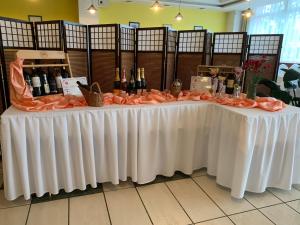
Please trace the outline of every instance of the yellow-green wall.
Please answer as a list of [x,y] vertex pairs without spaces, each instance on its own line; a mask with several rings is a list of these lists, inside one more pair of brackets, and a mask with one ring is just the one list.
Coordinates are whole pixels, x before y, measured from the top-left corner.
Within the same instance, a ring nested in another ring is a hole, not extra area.
[[78,5],[77,0],[0,0],[0,16],[26,20],[28,20],[28,15],[38,15],[43,17],[43,20],[65,20],[77,22],[78,20]]
[[113,23],[128,24],[129,21],[136,21],[141,23],[141,27],[150,27],[161,26],[164,24],[171,24],[174,29],[182,30],[187,29],[193,29],[195,25],[201,25],[205,28],[213,32],[221,32],[226,31],[227,27],[227,13],[218,11],[196,9],[194,8],[182,8],[181,11],[183,16],[183,20],[179,22],[175,20],[175,17],[178,12],[178,7],[171,6],[163,7],[160,11],[156,12],[151,9],[149,4],[125,3],[112,3],[110,2],[108,6],[104,7],[99,10],[99,16],[101,24]]

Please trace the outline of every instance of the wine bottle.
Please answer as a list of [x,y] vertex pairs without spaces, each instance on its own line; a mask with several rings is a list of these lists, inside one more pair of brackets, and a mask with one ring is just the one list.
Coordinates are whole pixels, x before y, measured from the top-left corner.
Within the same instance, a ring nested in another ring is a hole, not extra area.
[[32,81],[31,82],[30,74],[26,71],[24,71],[24,77],[25,81],[27,84],[32,94],[33,90]]
[[226,83],[226,94],[232,95],[234,91],[235,77],[236,76],[232,73],[231,73],[227,76]]
[[62,78],[68,78],[69,76],[69,74],[65,67],[62,68],[61,76],[62,74]]
[[141,70],[141,78],[142,92],[147,92],[147,83],[145,77],[144,68],[139,69]]
[[127,88],[127,84],[126,73],[126,69],[123,69],[123,72],[121,82],[121,94],[126,94]]
[[42,94],[41,86],[41,82],[40,77],[36,69],[33,66],[32,70],[32,74],[31,77],[32,75],[33,91],[33,96],[41,96]]
[[45,71],[41,71],[41,75],[42,87],[43,87],[42,89],[43,95],[47,95],[50,94],[50,89],[49,84],[47,79],[47,75]]
[[131,94],[135,94],[135,82],[134,71],[135,70],[131,69],[131,75],[130,80],[128,86],[128,92],[131,96]]
[[119,95],[120,93],[121,84],[120,79],[119,68],[116,68],[115,74],[115,78],[114,83],[113,92],[115,95]]
[[49,70],[48,75],[49,73],[49,82],[50,92],[51,94],[55,94],[59,93],[57,91],[57,87],[54,72],[53,74],[53,70]]
[[142,88],[141,75],[141,71],[139,67],[137,70],[137,74],[136,85],[135,83],[137,94],[141,94],[142,92]]
[[63,92],[62,85],[61,80],[62,82],[62,77],[60,72],[57,68],[56,73],[55,79],[56,81],[57,91],[58,93],[62,93]]

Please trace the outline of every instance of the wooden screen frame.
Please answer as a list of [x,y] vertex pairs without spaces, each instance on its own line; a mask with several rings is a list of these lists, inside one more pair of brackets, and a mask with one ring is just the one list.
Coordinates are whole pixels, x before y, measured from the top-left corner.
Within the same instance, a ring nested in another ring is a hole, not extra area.
[[[89,44],[89,30],[88,25],[77,23],[66,21],[62,21],[63,23],[63,37],[64,49],[65,53],[72,52],[70,51],[86,52],[87,58],[87,78],[89,84],[91,81],[90,63],[90,59]],[[67,42],[67,38],[66,25],[82,26],[86,27],[86,44],[85,49],[79,48],[68,48]]]
[[[174,58],[173,73],[173,80],[176,76],[176,66],[177,48],[177,44],[178,32],[177,30],[173,30],[167,29],[166,40],[166,47],[165,56],[165,70],[164,85],[164,89],[169,88],[165,85],[167,85],[168,65],[168,55],[169,53],[174,53]],[[174,52],[173,51],[169,51],[169,32],[176,32],[175,47],[175,48]]]
[[[204,30],[184,30],[178,31],[177,37],[176,50],[175,69],[175,78],[178,78],[178,70],[179,58],[181,54],[200,55],[198,56],[202,55],[201,63],[200,61],[197,65],[203,64],[204,66],[206,63],[206,57],[207,51],[206,53],[207,43],[207,36],[208,32],[205,28]],[[180,51],[179,47],[180,43],[180,34],[185,33],[196,33],[194,32],[204,33],[203,51],[192,52],[184,51]]]
[[[88,46],[89,54],[88,52],[89,58],[89,66],[90,80],[92,83],[94,79],[93,74],[93,60],[92,58],[93,52],[114,52],[115,58],[115,68],[120,66],[119,65],[119,28],[118,30],[119,24],[99,24],[95,25],[88,25]],[[91,28],[98,27],[111,27],[114,26],[115,28],[115,49],[111,50],[110,49],[106,50],[102,49],[92,49],[91,34]]]
[[[240,61],[239,66],[242,66],[243,62],[244,62],[247,50],[247,45],[248,39],[247,32],[218,32],[213,34],[212,48],[211,59],[211,65],[214,65],[214,55],[240,55]],[[241,53],[215,53],[215,46],[216,36],[219,35],[228,35],[226,34],[231,35],[238,34],[238,35],[242,34],[243,36],[242,49]],[[232,65],[227,65],[230,66]]]
[[6,67],[4,51],[2,40],[2,36],[1,29],[0,30],[0,65],[0,71],[1,79],[0,83],[1,87],[1,93],[2,109],[3,111],[8,108],[9,103],[10,105],[9,98],[9,92],[7,75],[6,71]]
[[[36,48],[38,50],[53,50],[60,51],[64,50],[64,46],[63,25],[63,21],[61,20],[51,20],[49,21],[43,21],[34,23],[35,32]],[[59,47],[55,48],[41,47],[39,41],[39,35],[38,30],[37,28],[39,24],[51,24],[49,23],[53,24],[54,23],[58,23],[59,27],[59,43]]]
[[[119,59],[118,58],[119,70],[119,75],[121,78],[121,73],[122,73],[121,69],[122,63],[122,53],[124,52],[128,52],[133,53],[133,65],[135,73],[137,70],[136,57],[137,57],[136,52],[137,51],[136,46],[136,41],[137,43],[136,37],[137,33],[136,28],[131,27],[129,26],[118,24],[118,45],[119,45],[118,49],[118,53]],[[121,48],[122,42],[122,34],[121,29],[124,28],[134,30],[134,46],[133,44],[134,49],[132,50],[122,50],[122,46]],[[136,74],[135,75],[136,77]]]
[[[161,81],[160,89],[163,90],[164,90],[165,86],[165,78],[166,56],[166,51],[167,29],[169,28],[165,27],[150,27],[146,28],[137,28],[136,31],[136,58],[135,62],[137,67],[139,60],[138,54],[139,52],[144,53],[146,52],[151,53],[160,53],[162,54],[161,71]],[[139,44],[139,40],[138,35],[139,30],[163,30],[163,47],[162,51],[140,51],[138,48]]]

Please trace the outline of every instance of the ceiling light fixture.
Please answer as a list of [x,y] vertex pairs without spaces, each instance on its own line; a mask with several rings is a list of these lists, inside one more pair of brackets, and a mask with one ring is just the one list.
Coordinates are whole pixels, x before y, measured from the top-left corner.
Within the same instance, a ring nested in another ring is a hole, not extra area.
[[87,10],[90,12],[88,13],[95,14],[97,10],[98,9],[94,6],[93,2],[94,1],[92,1],[90,6],[89,6]]
[[245,18],[249,18],[253,16],[254,14],[252,9],[250,8],[246,9],[246,10],[242,12],[242,16],[247,17]]
[[154,9],[152,10],[157,11],[161,9],[162,7],[160,3],[158,3],[160,2],[156,0],[154,4],[152,5],[151,9]]
[[181,13],[181,0],[180,0],[179,7],[179,11],[175,18],[177,21],[181,21],[183,18],[182,14]]

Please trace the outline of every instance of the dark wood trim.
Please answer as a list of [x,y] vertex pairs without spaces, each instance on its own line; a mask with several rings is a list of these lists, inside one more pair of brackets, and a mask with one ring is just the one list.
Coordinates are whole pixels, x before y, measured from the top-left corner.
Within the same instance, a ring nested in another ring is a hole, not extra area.
[[0,80],[0,84],[2,88],[1,89],[1,98],[3,109],[4,110],[8,108],[10,104],[9,93],[8,81],[8,77],[6,67],[4,51],[2,39],[2,35],[1,30],[0,28],[0,53],[2,72]]

